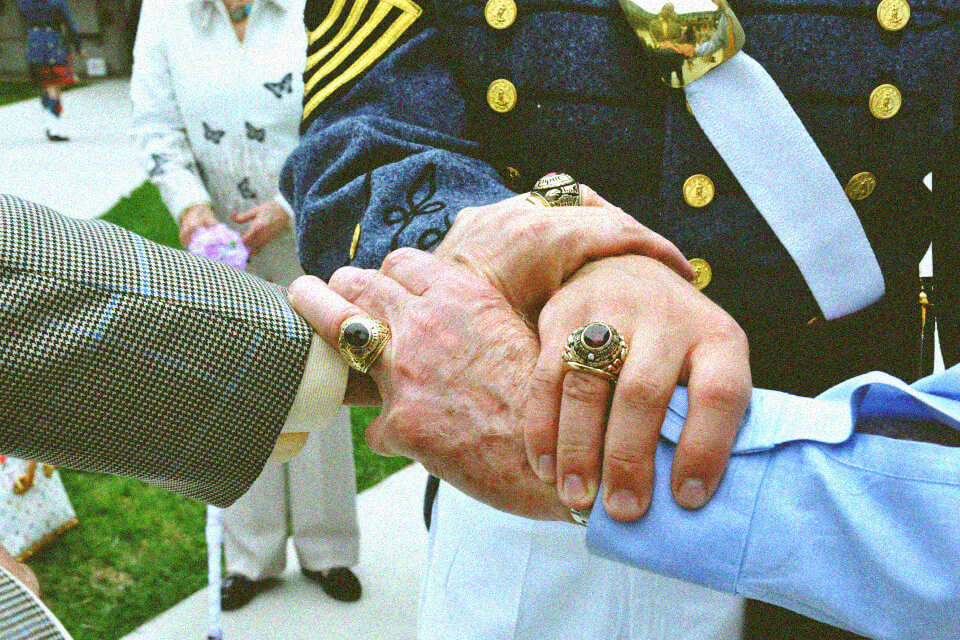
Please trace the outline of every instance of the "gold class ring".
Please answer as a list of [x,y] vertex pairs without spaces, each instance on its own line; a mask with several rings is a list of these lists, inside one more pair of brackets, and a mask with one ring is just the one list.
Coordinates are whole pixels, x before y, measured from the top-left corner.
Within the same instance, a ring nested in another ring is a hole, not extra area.
[[581,206],[580,184],[576,180],[566,173],[551,173],[539,179],[535,184],[526,198],[527,201],[537,205],[549,207],[572,206]]
[[616,381],[628,352],[628,345],[621,335],[611,326],[602,322],[592,322],[577,329],[569,335],[562,356],[563,361],[568,368],[601,376],[609,380]]
[[391,332],[388,324],[364,315],[356,315],[346,319],[340,326],[338,341],[338,349],[342,356],[350,366],[361,373],[366,373],[377,359],[391,337]]

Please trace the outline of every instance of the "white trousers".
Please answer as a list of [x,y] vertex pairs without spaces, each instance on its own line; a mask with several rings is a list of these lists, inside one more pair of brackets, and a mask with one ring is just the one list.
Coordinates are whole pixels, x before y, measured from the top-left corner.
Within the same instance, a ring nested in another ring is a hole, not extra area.
[[351,433],[348,408],[344,407],[329,428],[310,434],[305,448],[287,464],[269,463],[244,496],[223,512],[224,544],[227,571],[256,580],[279,575],[285,569],[288,528],[301,566],[313,570],[356,565],[359,557],[359,536],[356,513],[356,490]]
[[445,483],[440,484],[431,528],[427,571],[422,588],[418,625],[419,640],[582,640],[633,639],[654,640],[735,640],[741,637],[743,602],[741,598],[639,570],[588,554],[584,542],[585,530],[577,525],[555,522],[539,522],[501,513],[470,498]]

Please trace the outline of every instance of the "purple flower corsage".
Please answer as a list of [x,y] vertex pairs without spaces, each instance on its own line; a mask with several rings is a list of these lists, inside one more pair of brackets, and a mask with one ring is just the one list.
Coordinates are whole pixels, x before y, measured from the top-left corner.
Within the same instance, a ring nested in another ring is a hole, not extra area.
[[249,256],[249,251],[242,241],[242,236],[222,223],[209,227],[202,227],[193,234],[189,244],[188,249],[191,253],[215,260],[242,270],[246,267]]

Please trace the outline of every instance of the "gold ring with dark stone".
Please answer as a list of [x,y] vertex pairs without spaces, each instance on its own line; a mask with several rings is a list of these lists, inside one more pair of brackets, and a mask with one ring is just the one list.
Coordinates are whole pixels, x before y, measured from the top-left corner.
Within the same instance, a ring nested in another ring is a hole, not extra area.
[[593,374],[616,381],[628,352],[628,346],[624,338],[610,325],[600,322],[593,322],[579,328],[568,337],[562,358],[568,368]]
[[569,206],[581,206],[580,184],[576,180],[566,173],[551,173],[541,178],[535,183],[526,200],[537,205],[550,207]]
[[364,315],[355,315],[346,319],[340,326],[338,341],[338,348],[342,356],[351,367],[361,373],[366,373],[374,363],[385,347],[391,336],[389,324]]

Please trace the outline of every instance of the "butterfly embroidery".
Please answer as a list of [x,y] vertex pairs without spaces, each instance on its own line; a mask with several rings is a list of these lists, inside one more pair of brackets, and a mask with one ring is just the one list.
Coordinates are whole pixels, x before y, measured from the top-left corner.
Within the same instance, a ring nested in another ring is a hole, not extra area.
[[292,93],[292,72],[288,72],[279,82],[268,82],[264,83],[264,87],[272,93],[277,99],[281,99],[284,93],[288,94]]
[[254,140],[260,142],[264,142],[265,138],[265,128],[258,128],[254,126],[249,122],[245,121],[246,130],[246,134],[249,139]]
[[236,185],[242,197],[249,199],[256,199],[257,195],[255,191],[250,187],[250,179],[246,177]]
[[148,172],[148,178],[154,178],[164,174],[165,170],[164,165],[168,162],[168,158],[162,154],[152,153],[151,158],[154,164],[152,168]]
[[206,122],[202,122],[203,127],[204,131],[204,137],[209,140],[215,144],[219,144],[221,139],[225,135],[225,131],[212,128]]
[[[400,228],[395,233],[391,242],[391,251],[399,248],[399,240],[401,235],[417,217],[438,214],[446,208],[446,203],[431,200],[436,193],[436,167],[435,163],[428,163],[415,179],[406,196],[407,207],[394,205],[385,209],[382,218],[384,222],[389,225],[399,224]],[[451,223],[448,213],[443,215],[444,229],[432,227],[425,230],[417,239],[417,247],[422,250],[427,250],[433,247],[443,239]]]

